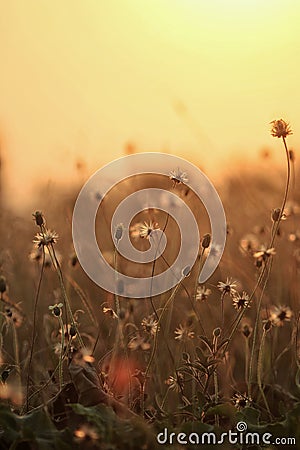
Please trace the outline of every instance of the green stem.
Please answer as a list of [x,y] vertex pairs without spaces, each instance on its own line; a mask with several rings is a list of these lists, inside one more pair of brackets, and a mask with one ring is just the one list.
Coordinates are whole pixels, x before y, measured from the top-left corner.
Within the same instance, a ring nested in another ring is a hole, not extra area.
[[64,324],[61,316],[58,317],[58,318],[61,330],[61,351],[59,357],[58,371],[59,373],[59,385],[61,391],[63,384],[63,367],[64,351],[65,335]]
[[30,353],[29,357],[28,368],[26,386],[26,410],[28,413],[29,405],[29,388],[30,378],[31,366],[33,357],[34,345],[36,337],[36,326],[37,310],[38,302],[41,286],[44,271],[45,263],[45,255],[44,246],[42,249],[42,264],[36,294],[34,303],[33,318],[33,325],[31,341]]
[[264,328],[259,351],[258,359],[257,376],[257,381],[259,389],[261,394],[267,411],[269,416],[270,420],[272,420],[272,415],[262,386],[262,381],[263,363],[264,347],[266,334],[266,330]]

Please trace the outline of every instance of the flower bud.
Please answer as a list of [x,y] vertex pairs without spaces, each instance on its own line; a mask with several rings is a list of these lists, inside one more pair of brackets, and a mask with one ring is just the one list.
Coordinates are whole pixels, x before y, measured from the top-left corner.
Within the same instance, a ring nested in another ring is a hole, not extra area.
[[33,215],[34,219],[35,217],[36,224],[37,226],[41,226],[44,225],[44,219],[41,211],[36,211]]
[[215,337],[219,337],[221,334],[221,328],[218,327],[214,329],[213,332],[213,336]]
[[272,215],[271,216],[273,221],[275,222],[279,221],[281,215],[280,212],[281,214],[281,209],[279,208],[277,208],[272,211]]
[[7,288],[6,280],[4,276],[0,276],[0,292],[1,294],[5,292]]
[[206,234],[203,236],[202,243],[202,248],[206,249],[207,248],[209,247],[211,240],[211,236],[210,234]]

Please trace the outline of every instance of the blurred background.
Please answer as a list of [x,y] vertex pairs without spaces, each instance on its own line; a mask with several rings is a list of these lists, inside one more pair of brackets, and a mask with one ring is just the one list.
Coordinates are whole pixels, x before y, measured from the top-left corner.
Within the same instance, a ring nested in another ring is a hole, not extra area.
[[275,163],[285,164],[280,141],[269,135],[269,122],[277,117],[290,121],[295,134],[289,140],[290,146],[295,148],[300,144],[297,129],[297,110],[300,100],[298,85],[300,61],[300,4],[294,0],[210,0],[114,0],[58,1],[12,0],[1,4],[0,27],[0,53],[1,57],[0,86],[0,138],[2,169],[1,181],[4,200],[22,214],[36,207],[35,194],[41,186],[48,186],[48,190],[71,185],[74,181],[80,186],[98,167],[127,153],[148,151],[169,152],[189,159],[205,170],[214,182],[222,175],[229,175],[241,166],[263,164],[267,169],[271,157]]

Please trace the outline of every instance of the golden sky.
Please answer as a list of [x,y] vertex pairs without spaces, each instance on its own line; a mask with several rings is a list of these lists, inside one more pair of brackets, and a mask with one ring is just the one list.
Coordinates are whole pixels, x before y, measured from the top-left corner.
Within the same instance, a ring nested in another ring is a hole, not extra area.
[[86,160],[88,173],[122,154],[126,142],[133,142],[139,151],[167,151],[194,161],[211,172],[221,167],[229,168],[236,153],[257,156],[261,148],[271,145],[278,154],[281,149],[280,143],[269,135],[269,122],[276,118],[283,118],[291,122],[295,135],[289,139],[295,149],[300,142],[299,110],[300,98],[299,82],[300,54],[300,2],[295,0],[53,0],[10,0],[1,2],[0,27],[0,134],[6,169],[7,193],[17,201],[29,195],[32,180],[68,178],[74,171],[75,161],[79,158]]

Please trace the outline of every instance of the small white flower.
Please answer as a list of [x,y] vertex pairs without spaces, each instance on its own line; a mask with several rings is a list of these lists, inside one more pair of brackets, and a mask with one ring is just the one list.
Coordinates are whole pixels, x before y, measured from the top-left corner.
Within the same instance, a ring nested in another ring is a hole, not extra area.
[[150,239],[151,235],[154,230],[158,230],[160,229],[158,225],[158,223],[154,222],[151,219],[149,223],[148,224],[145,220],[144,224],[140,225],[139,230],[139,236],[142,238]]
[[34,241],[33,239],[34,244],[38,247],[44,246],[48,246],[50,244],[54,244],[56,243],[58,238],[58,234],[54,231],[47,229],[43,232],[40,232],[36,235]]
[[188,183],[189,180],[186,172],[180,171],[182,170],[178,167],[176,170],[172,170],[169,174],[170,179],[173,181],[174,185],[179,184],[184,184]]
[[208,296],[211,294],[211,290],[210,289],[206,289],[206,287],[204,285],[200,286],[202,285],[198,286],[196,296],[196,300],[200,301],[204,301],[207,300]]
[[226,282],[218,282],[217,286],[220,291],[225,295],[226,294],[233,296],[236,294],[236,281],[234,281],[230,278],[227,277]]

